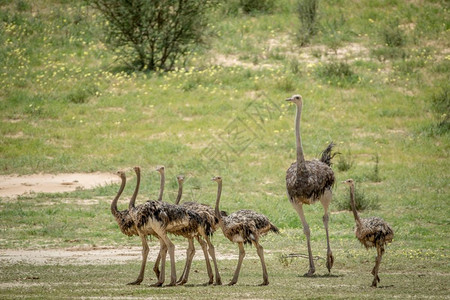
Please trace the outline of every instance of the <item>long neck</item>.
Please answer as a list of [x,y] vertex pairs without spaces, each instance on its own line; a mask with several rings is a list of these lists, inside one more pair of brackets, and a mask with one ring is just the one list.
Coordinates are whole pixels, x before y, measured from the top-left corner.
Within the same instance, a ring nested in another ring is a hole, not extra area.
[[359,224],[361,223],[359,215],[356,209],[356,206],[354,198],[354,185],[351,185],[350,188],[350,200],[351,206],[356,223]]
[[297,170],[303,169],[305,162],[302,145],[301,139],[300,126],[302,108],[302,104],[296,104],[297,108],[295,122],[296,141],[297,161]]
[[222,189],[222,183],[220,180],[218,183],[218,188],[216,201],[215,208],[215,214],[216,218],[220,221],[218,222],[221,223],[222,216],[220,212],[219,205]]
[[161,173],[160,182],[160,190],[158,198],[158,201],[162,201],[163,194],[164,190],[165,180],[165,176],[164,172]]
[[118,214],[117,203],[119,198],[123,191],[125,187],[126,182],[126,178],[124,177],[122,177],[122,182],[119,190],[116,195],[111,204],[111,213],[115,216],[119,215]]
[[178,181],[179,186],[178,190],[178,194],[176,199],[175,204],[178,205],[181,199],[182,195],[182,188],[183,184],[182,181]]
[[140,185],[140,172],[136,172],[137,180],[136,182],[136,186],[133,194],[130,200],[129,205],[129,210],[130,210],[135,207],[135,201],[137,197]]

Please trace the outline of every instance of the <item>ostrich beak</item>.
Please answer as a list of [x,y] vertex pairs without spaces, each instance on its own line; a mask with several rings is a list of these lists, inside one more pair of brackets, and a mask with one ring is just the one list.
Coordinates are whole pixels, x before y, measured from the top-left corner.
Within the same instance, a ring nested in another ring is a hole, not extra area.
[[292,101],[292,98],[286,98],[285,101],[290,101],[288,102]]

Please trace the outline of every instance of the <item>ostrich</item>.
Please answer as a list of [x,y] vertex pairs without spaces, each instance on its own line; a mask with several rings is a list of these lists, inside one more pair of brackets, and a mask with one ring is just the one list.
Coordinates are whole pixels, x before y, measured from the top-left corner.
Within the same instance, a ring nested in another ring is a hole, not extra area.
[[[158,238],[160,242],[160,248],[161,270],[155,271],[159,280],[152,286],[160,286],[164,283],[165,277],[165,264],[167,251],[171,261],[171,280],[168,286],[172,286],[176,284],[176,275],[174,255],[174,245],[167,236],[168,232],[176,235],[180,235],[186,238],[191,239],[200,233],[204,236],[211,236],[211,229],[197,213],[188,210],[180,206],[158,201],[150,200],[143,204],[134,208],[134,202],[130,202],[130,208],[129,212],[139,235],[143,246],[141,268],[138,278],[130,284],[140,284],[143,279],[149,249],[146,236],[152,235]],[[163,167],[160,173],[162,176],[160,194],[162,196],[164,182],[163,177]],[[157,261],[156,266],[159,265],[159,261]]]
[[218,176],[211,179],[218,183],[218,188],[215,209],[215,216],[219,221],[219,225],[222,230],[224,235],[232,242],[237,243],[239,247],[239,257],[238,264],[231,282],[227,285],[233,285],[237,283],[243,259],[245,255],[244,244],[254,244],[261,261],[263,276],[263,281],[261,285],[268,285],[269,283],[263,252],[263,248],[259,243],[259,237],[270,231],[277,233],[279,233],[278,228],[270,222],[268,218],[251,210],[240,210],[231,214],[228,216],[222,216],[219,206],[222,188],[222,178]]
[[[212,259],[214,264],[216,280],[215,285],[221,285],[222,283],[217,264],[215,253],[215,249],[209,237],[211,236],[199,234],[195,236],[195,237],[201,246],[204,253],[209,279],[208,285],[213,283],[213,275],[211,266],[208,255],[208,251]],[[215,216],[214,210],[209,205],[196,203],[197,202],[185,202],[180,206],[197,213],[202,217],[211,229],[211,235],[218,229],[218,220]],[[191,265],[195,252],[193,240],[189,239],[189,246],[187,250],[187,255],[185,267],[178,284],[183,284],[187,282]],[[180,175],[177,178],[179,189],[175,204],[178,205],[181,199],[182,193],[182,188],[184,180],[184,176]],[[203,237],[206,241],[206,242],[201,238]]]
[[297,107],[295,122],[296,132],[297,160],[288,169],[286,173],[286,183],[288,198],[301,219],[304,233],[306,235],[309,259],[309,270],[304,276],[313,276],[315,269],[310,242],[310,229],[303,212],[303,204],[312,204],[319,200],[324,209],[323,221],[326,233],[327,243],[327,257],[326,266],[330,273],[334,260],[330,246],[328,228],[328,208],[332,198],[332,187],[335,181],[334,174],[331,168],[331,159],[335,156],[330,154],[334,145],[332,142],[324,151],[320,160],[316,160],[306,161],[304,157],[301,139],[300,128],[300,123],[302,108],[302,98],[299,94],[285,100],[295,103]]
[[376,217],[365,218],[361,219],[357,213],[354,197],[354,182],[351,178],[342,182],[350,187],[350,201],[356,225],[355,234],[360,243],[368,249],[370,247],[376,247],[377,251],[376,263],[372,271],[373,278],[372,287],[377,287],[377,282],[381,282],[378,276],[379,267],[384,253],[384,246],[388,243],[392,242],[394,236],[394,232],[387,222],[380,218]]

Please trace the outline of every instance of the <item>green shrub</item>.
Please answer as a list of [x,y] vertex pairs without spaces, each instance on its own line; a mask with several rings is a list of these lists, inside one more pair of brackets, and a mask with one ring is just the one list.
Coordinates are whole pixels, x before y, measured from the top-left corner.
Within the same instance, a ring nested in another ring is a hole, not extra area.
[[318,0],[299,0],[298,3],[298,10],[297,8],[298,15],[301,25],[299,29],[297,38],[301,46],[309,43],[311,37],[317,33],[317,18],[318,4]]
[[444,85],[439,91],[432,95],[431,100],[431,106],[438,120],[438,126],[441,132],[448,132],[450,129],[450,88],[448,85]]
[[261,13],[259,12],[265,13],[269,13],[273,11],[275,1],[269,0],[240,0],[240,7],[242,8],[243,12],[248,14],[253,13]]
[[167,0],[153,1],[139,0],[133,1],[111,0],[89,0],[90,4],[102,14],[106,20],[107,41],[122,59],[134,68],[141,70],[172,70],[177,63],[186,58],[198,46],[204,44],[208,25],[208,11],[214,5],[214,1],[206,0]]
[[352,168],[354,164],[354,162],[351,156],[351,154],[349,150],[346,155],[341,154],[339,155],[339,159],[337,165],[338,170],[342,172],[346,171]]
[[330,84],[341,86],[347,84],[352,84],[358,82],[358,77],[352,70],[349,64],[345,62],[330,61],[317,67],[316,72],[319,78]]
[[[378,209],[379,207],[379,201],[378,197],[371,197],[367,196],[363,189],[355,187],[355,204],[358,211]],[[335,204],[337,210],[347,210],[351,211],[352,209],[350,203],[350,192],[348,188],[346,194],[340,196],[342,197],[337,197]]]

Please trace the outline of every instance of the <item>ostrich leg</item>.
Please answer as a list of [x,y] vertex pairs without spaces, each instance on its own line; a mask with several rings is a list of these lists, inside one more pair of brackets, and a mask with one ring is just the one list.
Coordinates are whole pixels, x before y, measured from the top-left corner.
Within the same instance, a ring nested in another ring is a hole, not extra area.
[[269,283],[268,279],[268,275],[265,263],[263,251],[263,247],[256,241],[252,241],[255,246],[257,250],[257,253],[260,258],[262,267],[263,277],[263,283],[259,285],[262,285],[260,286],[268,285]]
[[326,233],[327,243],[327,258],[326,265],[329,272],[330,272],[334,262],[334,257],[333,257],[330,245],[329,236],[328,225],[329,217],[328,210],[330,202],[331,202],[332,194],[330,190],[326,190],[324,194],[320,200],[322,205],[324,209],[323,221]]
[[377,287],[377,281],[380,282],[380,278],[378,276],[379,267],[382,259],[382,256],[384,252],[384,247],[382,246],[377,245],[377,252],[376,263],[372,271],[372,273],[374,276],[373,282],[372,283],[372,287]]
[[184,269],[182,274],[177,282],[177,285],[181,285],[185,284],[188,280],[188,278],[192,261],[195,254],[195,249],[194,245],[193,240],[194,239],[190,238],[188,240],[188,247],[186,251],[186,260]]
[[134,281],[127,284],[129,285],[138,285],[143,281],[146,264],[149,251],[149,249],[146,236],[141,234],[138,236],[140,236],[143,248],[142,251],[142,259],[140,272],[137,279]]
[[307,240],[307,244],[309,259],[310,268],[308,272],[304,275],[307,276],[311,276],[315,273],[315,268],[313,258],[310,241],[310,229],[303,212],[303,204],[294,202],[291,201],[292,204],[294,208],[297,212],[301,220],[303,227],[303,231],[306,236]]
[[[218,268],[215,253],[215,249],[212,243],[211,242],[209,236],[208,238],[207,236],[206,241],[208,245],[208,251],[212,259],[214,264],[216,280],[215,281],[215,285],[222,285],[222,283]],[[212,276],[211,274],[210,279]]]
[[214,281],[214,277],[210,261],[209,259],[207,243],[199,236],[196,236],[196,238],[198,242],[201,246],[205,259],[207,270],[209,281],[205,284],[208,285],[209,285],[213,283]]
[[236,270],[235,271],[234,275],[231,281],[228,285],[230,286],[236,284],[238,280],[239,275],[243,260],[245,256],[245,251],[244,246],[242,242],[240,242],[238,243],[239,249],[239,258]]
[[159,266],[161,259],[161,250],[158,254],[158,255],[154,264],[153,270],[157,278],[159,279],[160,275],[160,271]]

